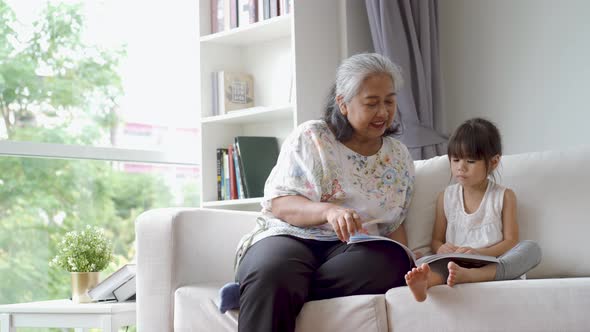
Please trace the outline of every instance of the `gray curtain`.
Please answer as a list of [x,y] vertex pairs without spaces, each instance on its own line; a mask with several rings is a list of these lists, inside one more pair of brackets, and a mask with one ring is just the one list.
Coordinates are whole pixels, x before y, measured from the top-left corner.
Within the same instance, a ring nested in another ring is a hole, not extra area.
[[366,0],[366,4],[373,42],[376,52],[388,57],[401,67],[405,83],[403,88],[398,95],[398,109],[402,116],[403,130],[400,140],[407,145],[412,155],[415,160],[430,158],[437,155],[445,154],[447,138],[441,134],[443,117],[442,110],[440,68],[438,36],[438,0]]

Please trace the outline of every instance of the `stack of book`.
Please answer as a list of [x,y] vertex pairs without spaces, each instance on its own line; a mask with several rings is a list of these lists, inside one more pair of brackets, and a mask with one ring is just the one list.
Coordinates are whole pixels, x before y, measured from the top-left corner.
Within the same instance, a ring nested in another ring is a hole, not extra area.
[[264,193],[264,185],[266,180],[277,161],[279,152],[278,138],[274,137],[238,136],[234,138],[234,143],[225,148],[217,148],[217,192],[218,200],[238,199],[249,198],[263,197]]
[[215,33],[223,31],[227,31],[234,28],[241,27],[257,22],[278,16],[288,14],[292,12],[293,4],[293,0],[211,0],[211,33]]
[[92,300],[96,302],[111,301],[121,302],[135,299],[136,289],[136,264],[126,264],[109,276],[88,292],[88,294]]

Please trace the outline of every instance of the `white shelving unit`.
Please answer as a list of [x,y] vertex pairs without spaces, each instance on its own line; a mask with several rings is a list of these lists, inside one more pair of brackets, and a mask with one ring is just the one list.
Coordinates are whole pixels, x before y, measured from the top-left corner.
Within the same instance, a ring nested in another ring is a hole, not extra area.
[[[336,69],[341,59],[340,0],[294,0],[293,13],[210,35],[210,0],[199,0],[199,41],[200,85],[199,89],[200,111],[201,144],[198,148],[201,162],[202,207],[259,211],[261,198],[217,201],[216,164],[216,148],[225,148],[234,141],[235,136],[276,136],[281,144],[289,133],[300,123],[321,117],[326,96],[334,79]],[[217,116],[212,115],[211,73],[219,70],[247,72],[253,75],[255,107]]]

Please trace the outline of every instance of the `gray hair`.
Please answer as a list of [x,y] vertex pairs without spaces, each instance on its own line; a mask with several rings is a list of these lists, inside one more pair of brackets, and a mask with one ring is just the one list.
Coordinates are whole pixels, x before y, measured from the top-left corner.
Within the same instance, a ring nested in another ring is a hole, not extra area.
[[[348,103],[358,94],[362,84],[367,77],[376,74],[388,74],[392,80],[396,93],[403,84],[403,80],[400,68],[384,56],[376,53],[360,53],[352,56],[344,60],[337,70],[336,77],[336,81],[329,94],[323,118],[334,132],[339,141],[345,141],[351,138],[354,131],[347,118],[339,111],[339,107],[336,100],[336,96],[342,96],[344,102]],[[399,125],[395,124],[384,132],[384,136],[399,133]]]

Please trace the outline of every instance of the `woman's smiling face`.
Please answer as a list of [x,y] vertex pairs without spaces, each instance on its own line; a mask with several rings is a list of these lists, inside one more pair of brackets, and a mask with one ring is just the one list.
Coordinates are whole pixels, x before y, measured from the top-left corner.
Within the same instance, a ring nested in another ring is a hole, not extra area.
[[365,141],[380,140],[386,129],[392,125],[396,110],[397,105],[395,89],[393,82],[390,76],[386,74],[374,74],[366,78],[361,85],[358,94],[349,102],[345,104],[341,98],[339,101],[340,110],[347,118],[354,130],[353,139],[357,140],[360,142]]

